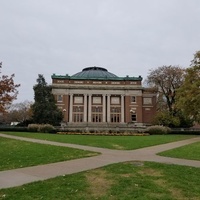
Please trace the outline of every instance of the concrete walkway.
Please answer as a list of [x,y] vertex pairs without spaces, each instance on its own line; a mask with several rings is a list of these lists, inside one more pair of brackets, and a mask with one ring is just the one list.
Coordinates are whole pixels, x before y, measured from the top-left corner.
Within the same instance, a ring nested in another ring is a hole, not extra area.
[[102,154],[97,156],[67,161],[48,164],[30,167],[21,168],[12,170],[2,171],[0,173],[0,189],[18,186],[35,181],[44,180],[58,176],[66,175],[97,168],[110,164],[115,163],[129,161],[150,161],[164,163],[169,164],[186,165],[184,166],[200,167],[200,161],[164,157],[156,155],[157,153],[189,144],[200,141],[200,137],[193,138],[176,142],[168,143],[169,144],[158,145],[151,147],[142,148],[137,150],[113,150],[101,148],[85,146],[81,145],[71,144],[62,143],[36,139],[32,139],[23,137],[13,136],[4,134],[0,134],[0,137],[2,137],[20,140],[37,143],[68,147],[98,152]]

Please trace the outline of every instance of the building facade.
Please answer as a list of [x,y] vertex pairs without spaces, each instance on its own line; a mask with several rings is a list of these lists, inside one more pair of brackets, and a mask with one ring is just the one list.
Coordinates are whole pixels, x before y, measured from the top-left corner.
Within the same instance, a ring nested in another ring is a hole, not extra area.
[[128,124],[143,125],[150,124],[156,111],[156,94],[154,90],[142,87],[142,76],[136,77],[119,77],[114,74],[107,71],[107,69],[99,67],[88,67],[71,76],[67,75],[52,75],[52,91],[56,99],[56,104],[63,112],[64,118],[64,122],[69,125],[78,124],[86,125],[93,124],[100,125],[107,124],[113,125]]

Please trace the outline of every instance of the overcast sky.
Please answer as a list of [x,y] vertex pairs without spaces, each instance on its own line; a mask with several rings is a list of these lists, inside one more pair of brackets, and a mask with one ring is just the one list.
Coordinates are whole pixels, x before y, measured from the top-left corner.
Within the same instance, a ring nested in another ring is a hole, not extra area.
[[3,62],[2,74],[10,75],[15,73],[15,82],[21,84],[17,101],[20,102],[27,100],[33,101],[34,96],[33,87],[39,74],[43,74],[47,82],[51,85],[51,75],[54,73],[61,75],[69,74],[70,76],[80,71],[85,67],[96,66],[103,67],[120,77],[127,76],[141,76],[145,79],[150,69],[165,65],[179,65],[183,67],[189,66],[195,52],[200,50],[200,0],[0,0],[0,62]]

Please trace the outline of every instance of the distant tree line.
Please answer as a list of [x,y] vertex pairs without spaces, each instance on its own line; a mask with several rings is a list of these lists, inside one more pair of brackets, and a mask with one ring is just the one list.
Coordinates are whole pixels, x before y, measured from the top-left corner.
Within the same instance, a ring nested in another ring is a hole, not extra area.
[[[157,113],[154,117],[152,123],[154,124],[172,127],[188,127],[192,126],[194,122],[200,123],[200,50],[195,53],[190,65],[191,66],[185,69],[179,66],[161,66],[150,70],[146,80],[147,86],[155,88],[157,92]],[[14,84],[14,73],[10,77],[6,75],[0,76],[0,122],[7,120],[8,121],[18,121],[25,125],[29,123],[59,125],[63,118],[63,113],[56,105],[55,99],[52,93],[52,87],[47,84],[43,75],[39,74],[37,80],[37,84],[33,86],[34,94],[34,103],[26,101],[16,104],[11,104],[17,97],[18,92],[17,89],[21,84]],[[1,73],[2,63],[0,63],[0,75]]]

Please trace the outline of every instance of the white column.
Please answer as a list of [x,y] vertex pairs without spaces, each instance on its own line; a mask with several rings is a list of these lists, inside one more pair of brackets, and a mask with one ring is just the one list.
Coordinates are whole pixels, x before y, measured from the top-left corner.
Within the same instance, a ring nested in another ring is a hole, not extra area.
[[105,97],[106,97],[104,93],[103,96],[103,122],[106,122],[106,101]]
[[87,122],[87,96],[88,95],[84,94],[84,122]]
[[90,93],[89,95],[88,108],[88,122],[91,122],[91,106],[92,108],[91,104],[92,105],[91,101],[91,97],[92,97]]
[[107,122],[110,122],[110,95],[107,95]]
[[70,103],[69,116],[69,122],[72,122],[73,106],[73,94],[70,94]]
[[121,95],[121,123],[124,123],[124,97],[125,96]]

